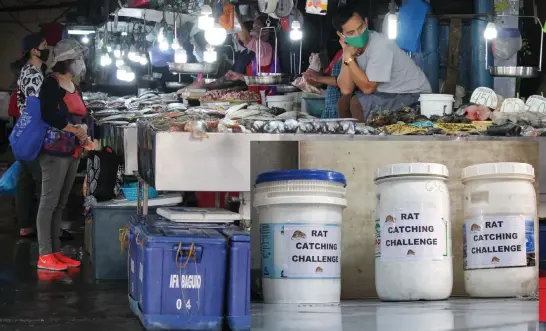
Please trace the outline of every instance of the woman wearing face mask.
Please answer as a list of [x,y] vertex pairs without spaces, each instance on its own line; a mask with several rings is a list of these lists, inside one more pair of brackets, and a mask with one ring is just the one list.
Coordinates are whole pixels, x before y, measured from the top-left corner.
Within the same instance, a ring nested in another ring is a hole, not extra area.
[[[38,97],[42,83],[44,79],[44,63],[48,60],[49,52],[45,39],[38,33],[34,33],[25,37],[23,41],[23,56],[13,64],[12,68],[20,71],[16,86],[14,102],[18,111],[13,115],[18,118],[19,114],[25,111],[28,97]],[[20,162],[21,166],[17,185],[16,198],[16,211],[18,220],[20,224],[20,237],[27,237],[34,234],[41,186],[41,168],[38,160],[28,162]]]
[[81,96],[81,92],[72,80],[85,74],[85,63],[82,58],[87,53],[87,49],[72,39],[60,41],[53,50],[54,60],[53,73],[44,80],[40,93],[42,119],[50,126],[47,131],[42,152],[39,157],[42,173],[42,191],[37,220],[39,252],[38,268],[59,271],[74,267],[79,267],[80,263],[63,255],[60,248],[59,231],[63,212],[76,175],[82,146],[86,143],[88,139],[86,130],[80,126],[85,118],[87,111]]
[[[269,41],[270,33],[271,29],[265,29],[267,17],[259,17],[255,19],[250,30],[243,22],[238,9],[236,11],[236,17],[242,29],[237,33],[238,43],[244,49],[238,55],[233,70],[226,74],[226,78],[234,80],[244,80],[243,76],[256,76],[258,72],[266,73],[275,72],[275,64],[278,68],[278,61],[273,60],[274,50]],[[247,90],[257,92],[267,90],[268,86],[251,86]],[[258,53],[260,56],[258,62]],[[260,66],[258,71],[258,65]]]

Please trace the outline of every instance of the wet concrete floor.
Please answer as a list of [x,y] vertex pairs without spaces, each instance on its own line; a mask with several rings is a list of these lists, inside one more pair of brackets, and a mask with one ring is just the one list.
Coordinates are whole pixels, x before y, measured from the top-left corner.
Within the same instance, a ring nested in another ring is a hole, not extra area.
[[346,301],[339,305],[274,305],[252,304],[252,331],[331,331],[335,330],[352,331],[506,331],[544,331],[546,327],[538,324],[538,301],[534,301],[511,299],[451,299],[447,301],[432,302],[381,303],[375,300],[365,301]]
[[94,331],[98,330],[121,331],[127,330],[136,331],[143,330],[138,320],[129,309],[127,298],[127,282],[94,282],[92,274],[92,267],[88,260],[88,255],[83,252],[83,219],[73,222],[74,240],[65,242],[63,250],[83,261],[82,270],[61,273],[37,272],[36,265],[38,251],[36,239],[22,240],[18,237],[18,229],[14,219],[12,201],[0,196],[0,330],[26,331],[31,330],[47,331],[51,330],[60,331]]

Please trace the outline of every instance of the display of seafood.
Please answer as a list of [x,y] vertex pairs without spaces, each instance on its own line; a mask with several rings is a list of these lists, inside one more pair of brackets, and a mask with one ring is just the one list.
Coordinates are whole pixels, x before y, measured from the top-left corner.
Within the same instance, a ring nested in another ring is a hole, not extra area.
[[200,102],[230,101],[256,102],[260,100],[260,95],[254,92],[246,90],[232,89],[226,89],[224,90],[213,90],[209,91],[203,96],[199,98]]

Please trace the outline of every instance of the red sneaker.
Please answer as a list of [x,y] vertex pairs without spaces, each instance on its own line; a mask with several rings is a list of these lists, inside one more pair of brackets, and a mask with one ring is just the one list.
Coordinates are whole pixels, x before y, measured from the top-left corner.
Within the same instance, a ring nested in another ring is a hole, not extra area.
[[80,267],[81,263],[79,261],[69,258],[65,256],[60,252],[53,254],[57,259],[59,261],[64,264],[69,268],[76,268]]
[[67,269],[69,267],[64,263],[60,262],[55,256],[54,254],[50,254],[46,255],[43,255],[39,256],[37,267],[40,269],[44,269],[54,271],[63,271]]

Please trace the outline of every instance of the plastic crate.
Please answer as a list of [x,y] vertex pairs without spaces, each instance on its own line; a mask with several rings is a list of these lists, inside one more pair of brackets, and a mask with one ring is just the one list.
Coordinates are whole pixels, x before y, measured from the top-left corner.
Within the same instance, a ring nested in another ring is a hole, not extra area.
[[241,230],[223,230],[222,232],[228,239],[228,267],[227,280],[226,303],[226,320],[227,324],[232,331],[246,331],[251,329],[250,320],[250,263],[251,259],[250,252],[250,236],[249,232]]
[[183,229],[147,226],[141,227],[140,264],[139,279],[141,303],[130,299],[131,308],[137,312],[140,320],[146,330],[221,330],[223,322],[224,294],[226,267],[226,238],[215,229]]
[[[129,201],[137,201],[138,199],[138,183],[129,183],[129,184],[122,186],[121,189],[123,191],[125,198]],[[148,199],[154,199],[158,197],[159,195],[157,191],[153,188],[152,187],[148,187]]]

